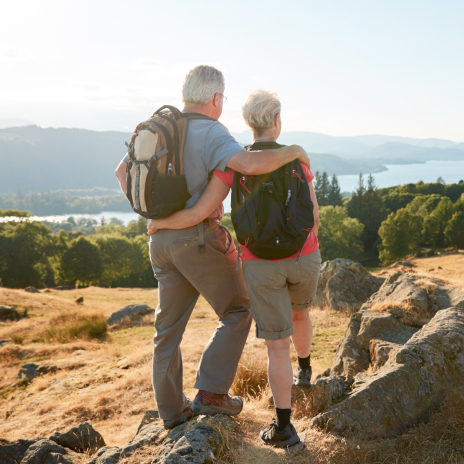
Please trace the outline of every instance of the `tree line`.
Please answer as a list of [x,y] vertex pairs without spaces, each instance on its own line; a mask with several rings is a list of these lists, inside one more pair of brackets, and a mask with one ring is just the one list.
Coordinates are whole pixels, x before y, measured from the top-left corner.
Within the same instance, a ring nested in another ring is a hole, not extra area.
[[358,260],[379,258],[381,263],[385,264],[406,256],[423,252],[432,254],[438,249],[448,247],[464,249],[464,181],[454,184],[447,184],[440,178],[434,183],[421,182],[380,189],[376,187],[372,173],[367,177],[367,185],[364,178],[360,173],[357,189],[349,198],[343,198],[335,175],[330,179],[325,172],[320,175],[316,173],[315,190],[320,208],[321,225],[319,238],[323,259],[348,258]]
[[[320,207],[321,226],[319,232],[319,239],[323,261],[339,258],[347,258],[361,261],[374,258],[385,264],[409,255],[420,253],[432,254],[438,249],[446,247],[464,249],[464,182],[446,185],[441,178],[437,182],[427,184],[422,182],[383,189],[376,188],[373,176],[369,175],[366,182],[361,173],[356,191],[349,197],[343,198],[336,175],[331,178],[325,172],[316,174],[314,185]],[[31,285],[38,287],[93,285],[109,287],[153,287],[157,285],[150,264],[145,220],[141,218],[125,226],[116,219],[97,221],[89,219],[75,219],[71,217],[59,223],[45,223],[28,220],[28,211],[0,210],[0,217],[17,216],[19,222],[0,222],[0,285],[21,288]],[[222,224],[229,228],[234,236],[230,215],[225,215]]]
[[103,220],[101,224],[84,218],[76,222],[73,217],[61,223],[49,225],[40,222],[28,220],[23,211],[0,210],[0,217],[15,216],[24,219],[17,222],[0,222],[0,286],[22,288],[32,285],[39,288],[60,286],[93,285],[108,287],[153,287],[157,285],[150,263],[145,220],[141,218],[125,226],[115,219],[107,224]]

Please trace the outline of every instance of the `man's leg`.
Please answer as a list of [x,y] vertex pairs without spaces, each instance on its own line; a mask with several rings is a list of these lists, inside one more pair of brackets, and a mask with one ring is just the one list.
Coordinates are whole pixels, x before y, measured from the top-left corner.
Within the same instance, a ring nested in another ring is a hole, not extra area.
[[159,287],[159,302],[155,314],[155,322],[156,334],[154,338],[153,363],[153,386],[156,400],[161,418],[166,421],[172,420],[179,416],[185,408],[186,402],[183,392],[183,372],[180,345],[184,331],[198,298],[199,294],[189,282],[176,270],[162,270],[158,269],[156,273]]
[[195,288],[208,302],[213,308],[219,318],[219,324],[204,351],[200,363],[194,388],[221,395],[227,394],[234,380],[238,364],[248,335],[252,320],[249,308],[249,302],[244,279],[241,269],[236,269],[237,250],[228,232],[216,225],[210,226],[205,226],[204,234],[205,240],[204,254],[199,252],[198,243],[185,247],[185,251],[179,260],[174,259],[174,263]]

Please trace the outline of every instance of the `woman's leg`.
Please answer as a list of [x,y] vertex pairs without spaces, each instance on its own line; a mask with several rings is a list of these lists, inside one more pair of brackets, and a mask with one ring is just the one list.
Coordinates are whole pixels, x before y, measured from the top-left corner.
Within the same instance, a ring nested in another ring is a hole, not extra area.
[[299,358],[306,358],[310,355],[313,333],[313,329],[309,314],[309,308],[300,311],[292,310],[292,322],[294,329],[294,333],[292,336],[292,340],[296,353]]
[[275,407],[281,409],[291,409],[291,392],[293,381],[293,375],[289,349],[290,347],[290,338],[288,338],[277,340],[266,340],[268,351],[268,374],[269,382],[274,399]]

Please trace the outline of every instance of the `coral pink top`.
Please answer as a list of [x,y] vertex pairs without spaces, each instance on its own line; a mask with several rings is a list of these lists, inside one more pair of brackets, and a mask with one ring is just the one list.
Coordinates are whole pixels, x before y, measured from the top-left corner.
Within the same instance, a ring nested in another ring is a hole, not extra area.
[[[319,245],[317,237],[315,233],[311,232],[303,247],[302,251],[301,256],[307,255],[315,251],[319,248]],[[224,172],[219,170],[215,170],[214,173],[223,183],[231,189],[233,184],[234,176],[235,171],[231,170]],[[250,260],[261,259],[254,255],[243,245],[238,245],[242,252],[241,257],[242,261],[246,261]],[[308,183],[309,183],[314,179],[314,175],[312,173],[306,165],[302,164],[302,167]],[[292,259],[297,257],[299,253],[295,253],[295,254],[289,257],[284,259]],[[279,261],[283,259],[278,260],[271,260],[274,261]]]

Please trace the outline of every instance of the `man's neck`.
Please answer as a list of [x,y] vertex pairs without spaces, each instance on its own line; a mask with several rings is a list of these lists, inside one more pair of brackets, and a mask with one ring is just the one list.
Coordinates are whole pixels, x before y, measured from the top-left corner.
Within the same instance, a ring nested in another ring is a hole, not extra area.
[[185,103],[183,110],[183,112],[190,113],[197,113],[205,115],[213,118],[216,119],[214,111],[214,108],[211,108],[209,104],[202,105],[198,104]]

